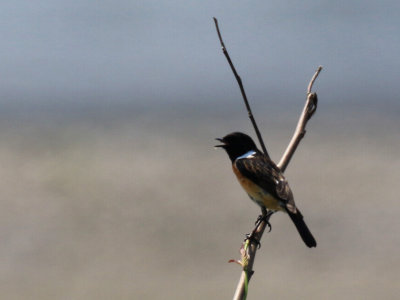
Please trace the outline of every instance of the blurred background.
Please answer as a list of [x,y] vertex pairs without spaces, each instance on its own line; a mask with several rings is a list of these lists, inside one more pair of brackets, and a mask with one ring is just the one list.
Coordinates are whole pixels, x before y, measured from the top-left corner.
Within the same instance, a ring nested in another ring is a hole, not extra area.
[[325,66],[314,86],[320,100],[317,112],[308,125],[308,131],[286,172],[298,205],[318,242],[316,249],[306,248],[287,216],[279,213],[271,217],[272,232],[264,235],[250,286],[249,299],[398,299],[400,268],[399,201],[396,188],[400,178],[400,88],[398,82],[400,75],[399,1],[155,1],[151,0],[77,1],[21,1],[5,1],[0,4],[0,33],[2,44],[0,55],[0,298],[5,299],[227,299],[232,298],[241,268],[227,261],[237,259],[244,234],[251,231],[260,210],[247,198],[232,174],[229,159],[224,152],[213,149],[214,139],[233,131],[243,131],[255,136],[243,104],[238,87],[220,48],[212,17],[218,18],[225,43],[242,78],[256,118],[272,158],[278,161],[291,137],[304,103],[307,84],[319,64]]

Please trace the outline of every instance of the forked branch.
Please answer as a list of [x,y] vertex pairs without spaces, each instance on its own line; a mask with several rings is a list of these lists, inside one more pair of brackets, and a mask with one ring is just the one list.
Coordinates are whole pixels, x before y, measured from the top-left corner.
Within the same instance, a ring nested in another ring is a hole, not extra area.
[[[257,243],[259,243],[267,225],[269,224],[269,219],[272,214],[265,209],[263,211],[263,217],[257,224],[251,235],[251,240],[250,238],[246,240],[241,249],[242,257],[240,261],[237,261],[243,268],[234,296],[233,300],[241,300],[246,299],[248,284],[253,273],[253,266],[256,253],[258,249]],[[321,65],[316,71],[311,80],[307,88],[307,98],[306,103],[299,120],[293,136],[287,148],[278,165],[282,172],[284,172],[299,143],[306,133],[305,128],[308,121],[316,111],[318,101],[317,94],[312,92],[312,87],[317,77],[322,69]],[[264,154],[269,157],[260,132],[257,125],[249,104],[247,98],[241,79],[236,70],[225,46],[220,32],[217,19],[213,17],[223,53],[230,66],[239,86],[249,117],[252,123]]]

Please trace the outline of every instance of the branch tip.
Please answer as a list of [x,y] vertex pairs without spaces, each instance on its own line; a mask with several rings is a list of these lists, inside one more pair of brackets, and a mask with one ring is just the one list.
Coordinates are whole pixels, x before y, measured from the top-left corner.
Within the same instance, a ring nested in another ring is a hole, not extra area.
[[321,71],[322,71],[323,67],[321,66],[319,66],[315,72],[312,78],[311,79],[307,89],[307,94],[311,93],[312,89],[312,87],[316,79]]

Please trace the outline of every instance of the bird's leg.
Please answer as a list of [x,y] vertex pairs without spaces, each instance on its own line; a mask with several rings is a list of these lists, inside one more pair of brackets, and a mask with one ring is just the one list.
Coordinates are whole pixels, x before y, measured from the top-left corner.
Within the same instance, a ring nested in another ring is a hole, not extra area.
[[271,210],[269,211],[267,211],[267,209],[263,207],[262,210],[262,214],[258,216],[258,217],[255,223],[255,227],[252,232],[251,234],[246,234],[246,239],[244,240],[249,240],[250,242],[255,243],[260,249],[261,245],[259,240],[255,238],[255,234],[258,228],[262,222],[266,222],[266,224],[269,228],[269,233],[272,229],[272,227],[269,221],[270,217],[275,212]]
[[262,213],[258,218],[256,222],[256,227],[258,227],[262,221],[265,221],[268,227],[269,227],[269,231],[267,232],[271,232],[272,228],[272,226],[269,221],[270,218],[275,211],[271,210],[268,211],[266,208],[262,208]]

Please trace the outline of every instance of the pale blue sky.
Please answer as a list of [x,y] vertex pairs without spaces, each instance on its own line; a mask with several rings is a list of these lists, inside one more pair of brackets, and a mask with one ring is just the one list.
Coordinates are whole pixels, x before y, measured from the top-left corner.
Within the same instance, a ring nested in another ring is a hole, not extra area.
[[343,101],[347,98],[373,100],[378,97],[395,102],[400,92],[398,81],[400,76],[400,5],[398,1],[206,1],[140,1],[136,0],[92,1],[87,0],[55,1],[43,0],[39,1],[8,1],[0,4],[0,35],[2,42],[0,54],[0,88],[1,102],[67,101],[76,102],[112,102],[153,103],[177,101],[186,103],[212,101],[237,97],[238,91],[225,59],[221,53],[212,18],[218,17],[225,41],[252,101],[264,101],[266,97],[279,98],[290,102],[297,94],[302,97],[308,81],[317,66],[322,64],[325,68],[318,82],[318,90],[324,94],[325,101]]

